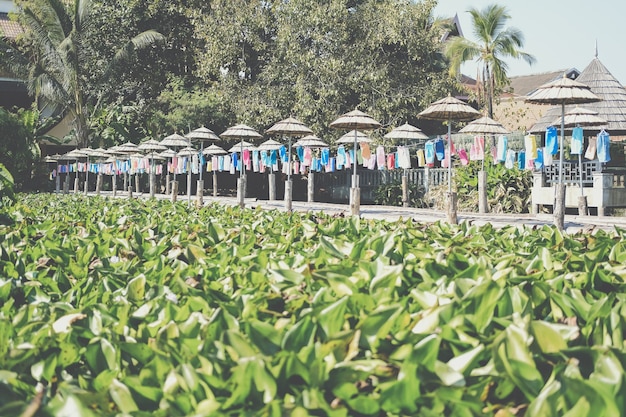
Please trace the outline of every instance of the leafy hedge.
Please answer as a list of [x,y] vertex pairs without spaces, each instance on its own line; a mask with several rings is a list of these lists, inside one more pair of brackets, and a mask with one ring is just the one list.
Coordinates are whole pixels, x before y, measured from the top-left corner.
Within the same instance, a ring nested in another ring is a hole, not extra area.
[[155,201],[109,200],[74,196],[22,195],[9,212],[14,225],[0,228],[0,415],[18,415],[29,406],[41,416],[98,415],[169,416],[349,416],[480,416],[484,415],[567,416],[624,416],[626,409],[624,330],[626,314],[626,257],[625,230],[567,236],[547,226],[538,229],[398,222],[332,218],[322,214],[294,214],[216,206],[188,211],[186,204]]

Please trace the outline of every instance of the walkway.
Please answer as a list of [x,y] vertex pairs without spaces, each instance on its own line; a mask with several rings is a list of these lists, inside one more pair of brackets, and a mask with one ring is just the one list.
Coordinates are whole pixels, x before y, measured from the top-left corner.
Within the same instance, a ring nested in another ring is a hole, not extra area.
[[[429,209],[406,208],[393,206],[369,205],[361,205],[361,217],[367,219],[378,219],[390,221],[410,218],[418,222],[432,223],[440,220],[445,222],[446,216],[444,211]],[[553,225],[553,217],[549,214],[498,214],[458,213],[458,222],[468,222],[478,225],[490,223],[495,227],[503,227],[508,225],[531,226]],[[565,215],[565,230],[569,233],[575,233],[581,231],[591,232],[595,229],[612,230],[617,227],[626,229],[626,217],[608,217]],[[292,207],[294,211],[305,212],[310,211],[349,216],[350,210],[348,204],[339,204],[297,201],[292,201]],[[265,209],[285,210],[283,200],[270,201],[266,200],[246,199],[245,203],[247,208],[259,207]],[[204,204],[216,203],[234,206],[239,203],[235,197],[221,197],[203,196]],[[177,201],[187,203],[187,195],[179,195]],[[148,194],[135,193],[133,197],[147,198]],[[161,199],[170,199],[169,195],[159,194],[155,197]],[[118,198],[127,198],[126,193],[118,193]],[[111,192],[101,192],[102,196],[111,196]],[[195,205],[195,196],[191,196],[191,205]]]

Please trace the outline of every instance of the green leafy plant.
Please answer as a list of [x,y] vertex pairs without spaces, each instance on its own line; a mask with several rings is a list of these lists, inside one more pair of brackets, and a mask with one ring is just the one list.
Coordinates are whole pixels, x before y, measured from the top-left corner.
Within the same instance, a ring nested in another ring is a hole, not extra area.
[[[386,184],[382,184],[374,190],[374,200],[376,204],[395,206],[402,206],[402,183],[398,181]],[[431,207],[425,198],[425,190],[423,186],[409,183],[408,187],[409,199],[409,206],[412,207],[424,208]]]
[[160,416],[313,415],[338,416],[460,415],[464,416],[505,415],[546,416],[577,415],[591,409],[603,416],[621,416],[626,412],[624,329],[626,305],[626,230],[566,235],[549,226],[528,228],[393,222],[331,217],[320,213],[287,213],[213,205],[190,211],[184,203],[41,194],[21,195],[9,211],[16,222],[0,230],[0,415],[20,415],[29,406],[42,415],[148,415]]

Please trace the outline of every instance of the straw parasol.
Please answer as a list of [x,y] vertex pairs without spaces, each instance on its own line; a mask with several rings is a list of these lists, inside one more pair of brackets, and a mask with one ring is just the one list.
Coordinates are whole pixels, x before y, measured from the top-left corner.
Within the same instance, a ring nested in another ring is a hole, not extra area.
[[[563,121],[565,128],[602,126],[606,126],[607,122],[608,121],[599,116],[596,111],[576,106],[576,107],[566,112]],[[578,154],[579,170],[579,184],[581,193],[581,197],[584,197],[583,184],[582,151]],[[582,214],[586,214],[587,209],[585,204],[581,206]],[[581,201],[581,203],[585,203],[587,201]],[[559,123],[556,120],[554,124]]]
[[192,141],[197,141],[201,143],[211,141],[216,141],[220,140],[219,136],[218,136],[211,130],[203,126],[194,130],[184,136]]
[[276,150],[280,149],[283,145],[279,142],[276,141],[272,139],[270,139],[260,144],[257,148],[259,150],[267,150],[265,151],[272,150]]
[[[410,140],[421,140],[428,139],[428,136],[423,133],[420,129],[410,124],[406,123],[393,129],[383,136],[386,139],[390,139],[396,141],[404,141],[405,145]],[[406,167],[403,171],[402,182],[402,199],[404,208],[409,206],[408,180]]]
[[155,192],[155,178],[154,153],[157,152],[167,150],[168,148],[155,139],[150,139],[143,142],[138,145],[138,150],[150,153],[151,157],[151,169],[149,178],[150,184],[150,196],[154,198]]
[[194,155],[198,155],[199,151],[191,146],[188,146],[178,151],[176,155],[190,158],[190,162],[187,168],[187,180],[188,182],[187,191],[188,207],[191,203],[191,187],[190,187],[192,175],[191,163],[191,159]]
[[[205,155],[223,155],[227,154],[226,150],[212,143],[209,147],[206,148],[201,152]],[[218,192],[217,183],[217,171],[216,167],[213,167],[213,197],[217,197]]]
[[564,77],[541,86],[524,101],[539,104],[561,105],[561,130],[559,164],[559,178],[557,192],[556,203],[554,209],[554,218],[556,227],[562,231],[564,227],[565,203],[565,186],[563,182],[563,159],[564,159],[563,146],[564,138],[565,104],[578,104],[598,102],[602,99],[594,94],[588,86],[579,82],[570,79],[565,76]]
[[352,144],[356,136],[357,143],[373,143],[369,136],[364,133],[357,130],[352,130],[339,138],[335,143],[342,144]]
[[166,137],[158,143],[167,147],[174,148],[181,148],[186,147],[190,145],[190,140],[181,135],[175,133]]
[[240,152],[244,150],[254,150],[258,148],[253,144],[244,140],[240,141],[240,142],[228,149],[228,153]]
[[297,136],[305,136],[309,134],[313,134],[312,130],[306,126],[300,121],[292,117],[287,118],[276,123],[266,131],[267,134],[272,135],[280,134],[284,136],[288,136],[288,166],[287,179],[285,191],[285,207],[287,211],[291,211],[292,207],[291,203],[292,199],[291,161],[292,155],[292,137]]
[[[229,139],[239,139],[240,141],[239,146],[240,158],[243,159],[244,141],[245,139],[253,140],[262,138],[262,135],[260,134],[252,128],[244,124],[239,124],[229,128],[220,135],[221,137]],[[243,160],[241,160],[239,172],[240,172],[240,177],[238,182],[239,204],[241,208],[245,207],[246,182],[245,177],[245,168]],[[249,144],[251,148],[254,145]]]
[[[487,116],[484,116],[470,122],[466,126],[459,130],[459,133],[493,135],[510,133],[500,123]],[[478,174],[479,207],[479,213],[484,213],[488,211],[487,194],[486,195],[487,183],[487,176],[484,170],[484,155],[481,164],[481,169]]]
[[[336,129],[354,129],[354,135],[353,144],[355,158],[357,153],[357,140],[358,130],[368,130],[377,129],[381,127],[380,123],[367,114],[356,109],[347,113],[346,113],[330,123],[329,127]],[[359,215],[360,209],[360,191],[357,174],[357,164],[353,162],[353,174],[351,192],[351,199],[350,203],[351,207],[351,211],[353,215]]]
[[383,136],[387,139],[398,140],[402,140],[407,141],[411,140],[428,139],[428,136],[423,133],[422,130],[408,123],[406,123],[393,129],[388,133]]
[[294,146],[298,147],[302,147],[319,148],[328,147],[328,144],[323,141],[318,137],[314,135],[308,135],[298,140],[295,144],[294,142]]
[[479,117],[480,113],[470,106],[460,100],[448,95],[448,96],[433,103],[427,108],[417,115],[422,118],[447,121],[448,125],[448,190],[449,196],[448,219],[450,223],[457,224],[456,211],[456,195],[452,193],[452,164],[451,153],[452,141],[451,128],[452,120],[464,121],[467,120],[473,120]]

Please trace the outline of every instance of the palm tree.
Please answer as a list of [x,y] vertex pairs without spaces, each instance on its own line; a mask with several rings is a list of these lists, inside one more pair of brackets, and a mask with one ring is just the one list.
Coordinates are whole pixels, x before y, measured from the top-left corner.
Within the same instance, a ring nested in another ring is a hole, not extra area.
[[535,58],[527,53],[521,51],[524,41],[523,35],[517,28],[505,28],[505,24],[510,17],[505,7],[496,4],[485,7],[482,11],[472,8],[468,11],[472,17],[473,29],[478,41],[474,42],[462,37],[453,37],[446,45],[445,54],[450,62],[450,73],[454,76],[458,74],[462,63],[476,59],[482,66],[482,73],[481,80],[489,117],[493,117],[493,100],[497,91],[508,84],[507,65],[504,61],[505,58],[523,59],[531,65],[535,62]]
[[116,66],[134,56],[134,52],[165,39],[160,33],[150,30],[141,33],[121,45],[104,70],[96,74],[97,69],[87,67],[89,50],[85,45],[85,40],[96,35],[96,28],[91,19],[94,9],[90,0],[25,0],[16,2],[18,9],[17,18],[24,28],[26,37],[25,42],[11,43],[0,41],[3,54],[3,67],[14,75],[25,80],[30,94],[38,100],[43,100],[42,104],[49,105],[68,116],[79,147],[89,146],[90,117],[100,104],[94,90],[89,88],[87,79],[96,76],[96,85],[105,82]]

